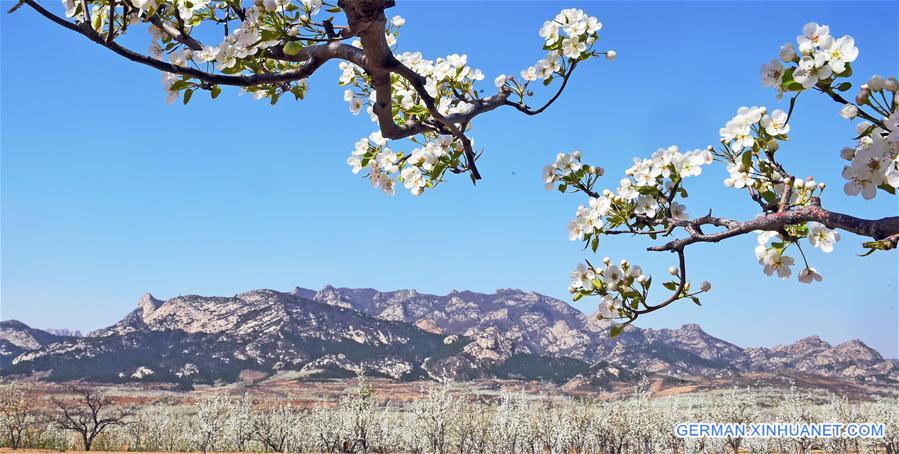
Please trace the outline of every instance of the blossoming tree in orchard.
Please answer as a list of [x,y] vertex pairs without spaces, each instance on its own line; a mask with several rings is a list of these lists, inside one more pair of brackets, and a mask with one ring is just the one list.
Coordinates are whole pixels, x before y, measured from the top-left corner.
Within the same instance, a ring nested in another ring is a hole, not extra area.
[[[495,79],[495,93],[485,96],[479,84],[485,74],[469,66],[465,54],[427,60],[418,52],[396,53],[396,42],[404,20],[400,15],[388,20],[385,10],[395,5],[393,0],[338,0],[335,5],[316,0],[62,0],[65,18],[53,13],[34,0],[20,0],[10,13],[25,4],[60,26],[80,34],[127,59],[163,71],[163,82],[171,102],[179,98],[186,104],[197,91],[208,91],[213,99],[219,96],[223,86],[236,86],[260,99],[267,98],[273,104],[288,93],[300,101],[308,89],[307,79],[330,60],[340,60],[339,84],[346,87],[344,98],[354,115],[366,110],[379,129],[357,143],[348,163],[356,173],[366,168],[371,184],[392,195],[397,181],[417,195],[443,181],[446,173],[468,173],[473,182],[480,178],[472,139],[466,134],[476,116],[501,107],[511,107],[529,115],[540,114],[560,96],[577,64],[594,57],[615,58],[615,52],[594,49],[602,23],[578,9],[567,9],[540,27],[545,57],[521,72],[520,79],[503,74]],[[149,32],[149,53],[137,52],[121,45],[118,38],[136,29]],[[554,95],[538,108],[525,103],[538,79],[541,86],[558,85]],[[390,139],[409,139],[416,147],[407,152],[391,149]],[[224,36],[219,43],[202,42],[198,35],[209,36],[216,30]]]
[[[583,242],[596,253],[602,235],[645,236],[661,242],[647,248],[651,251],[666,251],[676,254],[677,264],[668,270],[672,277],[662,284],[671,294],[656,301],[649,294],[653,279],[625,259],[614,265],[608,257],[596,264],[586,261],[575,268],[569,290],[575,301],[587,296],[600,296],[599,315],[620,322],[611,328],[614,336],[640,316],[686,298],[700,305],[699,295],[712,289],[707,281],[695,288],[688,280],[685,253],[690,244],[715,243],[746,234],[756,234],[759,240],[754,254],[766,275],[787,279],[793,275],[793,267],[798,266],[798,280],[803,283],[819,282],[823,277],[810,264],[804,247],[811,246],[829,254],[840,239],[839,229],[871,239],[863,244],[869,253],[896,248],[899,237],[899,215],[870,220],[828,210],[822,204],[825,183],[799,177],[781,164],[779,157],[791,131],[789,122],[799,96],[807,91],[825,94],[842,107],[838,110],[845,119],[858,120],[853,146],[844,148],[838,155],[849,162],[843,169],[845,194],[871,199],[879,193],[893,198],[899,185],[899,104],[896,79],[875,76],[861,86],[853,103],[841,95],[851,89],[852,63],[859,53],[851,36],[831,37],[828,27],[809,22],[797,38],[798,50],[790,43],[781,46],[779,57],[761,67],[761,83],[776,90],[778,100],[786,93],[792,93],[787,110],[743,106],[720,130],[720,142],[717,146],[685,152],[673,146],[654,152],[649,159],[636,158],[615,190],[596,188],[602,169],[582,163],[580,151],[559,154],[554,163],[544,168],[545,187],[563,192],[579,192],[589,197],[588,204],[580,207],[569,225],[569,239]],[[725,165],[730,176],[722,183],[748,196],[761,211],[754,219],[736,220],[713,216],[711,209],[700,217],[690,217],[682,200],[687,199],[686,179],[700,175],[703,167],[717,162]]]

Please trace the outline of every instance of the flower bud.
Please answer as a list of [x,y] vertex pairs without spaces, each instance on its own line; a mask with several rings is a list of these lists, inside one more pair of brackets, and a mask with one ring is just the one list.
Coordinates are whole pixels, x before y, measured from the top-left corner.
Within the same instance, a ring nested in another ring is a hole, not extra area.
[[885,87],[885,81],[882,77],[878,75],[874,75],[868,82],[868,87],[871,91],[875,91],[875,92],[883,90]]
[[576,150],[572,152],[572,155],[575,159],[580,160],[582,156],[582,155],[581,151],[577,150]]
[[711,288],[711,284],[707,281],[703,281],[700,287],[700,289],[701,291],[706,292],[710,291]]
[[855,118],[858,114],[858,107],[853,104],[845,104],[840,111],[840,115],[845,119],[850,119]]
[[859,92],[856,96],[855,100],[857,105],[863,105],[868,103],[869,93],[871,93],[867,90],[865,90],[864,89],[859,91]]
[[779,143],[776,139],[772,139],[768,141],[766,145],[768,150],[772,152],[776,152],[779,148]]
[[735,180],[732,178],[726,178],[723,182],[726,187],[733,187],[735,184]]
[[895,77],[891,77],[886,80],[884,85],[886,89],[890,91],[896,93],[899,88],[899,82]]
[[614,61],[616,59],[617,55],[617,54],[614,50],[610,50],[606,52],[606,59],[610,61]]
[[604,257],[602,260],[605,265],[610,265],[611,261],[609,257]]
[[622,259],[620,262],[621,267],[623,268],[628,267],[628,261],[626,259]]
[[825,189],[826,185],[824,182],[822,182],[818,184],[818,189],[823,191]]
[[669,274],[670,274],[674,276],[678,276],[679,274],[679,270],[677,267],[673,266],[670,266],[668,270]]
[[791,43],[785,43],[780,49],[778,54],[781,59],[786,62],[793,61],[796,57],[796,53]]
[[646,276],[641,274],[636,279],[639,283],[643,283],[647,281],[648,279]]
[[608,197],[612,195],[612,192],[608,189],[604,189],[602,193],[604,196]]
[[817,183],[813,180],[810,180],[805,182],[805,188],[809,190],[812,190],[816,188],[817,187]]

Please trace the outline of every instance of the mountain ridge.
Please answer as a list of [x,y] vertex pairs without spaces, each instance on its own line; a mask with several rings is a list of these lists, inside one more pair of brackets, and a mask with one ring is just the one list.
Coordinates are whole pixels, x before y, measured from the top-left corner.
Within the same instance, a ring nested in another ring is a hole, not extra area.
[[509,378],[606,383],[649,375],[672,377],[729,377],[754,372],[792,371],[868,383],[899,383],[899,365],[856,339],[832,345],[813,335],[786,345],[744,348],[705,333],[697,323],[674,329],[627,328],[617,339],[609,338],[609,322],[596,320],[563,301],[537,293],[503,288],[491,294],[460,290],[437,296],[407,289],[383,292],[373,289],[324,287],[318,291],[299,287],[290,292],[259,289],[228,297],[185,295],[161,301],[147,292],[138,302],[137,307],[113,325],[93,331],[83,338],[55,335],[9,321],[0,322],[0,375],[41,375],[55,380],[88,379],[103,381],[167,381],[185,383],[236,381],[242,370],[257,370],[269,376],[289,372],[304,379],[325,379],[363,373],[395,379],[465,380],[479,378]]

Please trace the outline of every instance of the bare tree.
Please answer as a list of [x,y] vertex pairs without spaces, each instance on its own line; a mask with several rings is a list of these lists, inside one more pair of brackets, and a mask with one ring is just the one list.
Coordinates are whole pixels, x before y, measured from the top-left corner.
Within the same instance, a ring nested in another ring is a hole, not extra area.
[[4,384],[0,386],[0,423],[7,446],[13,449],[17,449],[22,445],[23,435],[26,435],[33,425],[35,421],[34,415],[23,390],[17,384]]
[[59,429],[74,431],[81,437],[85,450],[90,451],[96,437],[110,426],[124,425],[126,418],[130,416],[130,411],[124,408],[114,407],[112,399],[94,389],[72,386],[71,391],[76,395],[74,399],[52,399],[53,404],[58,410],[53,422]]

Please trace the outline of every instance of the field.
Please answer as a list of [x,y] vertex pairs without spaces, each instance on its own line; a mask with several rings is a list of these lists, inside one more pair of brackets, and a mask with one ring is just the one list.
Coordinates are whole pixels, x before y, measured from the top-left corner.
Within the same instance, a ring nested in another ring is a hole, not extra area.
[[[817,452],[894,452],[899,444],[899,417],[896,396],[842,397],[827,390],[805,391],[767,387],[722,389],[688,393],[647,382],[634,389],[588,395],[570,395],[557,388],[535,383],[500,382],[442,385],[434,383],[403,384],[359,379],[322,383],[294,383],[263,387],[239,385],[207,387],[188,392],[148,387],[119,387],[93,388],[91,396],[106,399],[98,417],[123,416],[89,440],[94,451],[337,452],[456,453],[622,453]],[[89,426],[91,415],[84,396],[61,384],[34,383],[3,386],[3,425],[8,427],[18,413],[22,429],[17,445],[27,449],[78,450],[85,447],[85,437],[61,422],[63,411],[73,415],[85,412]],[[694,421],[733,423],[766,422],[873,422],[886,424],[886,437],[862,439],[677,438],[672,430],[677,423]],[[20,405],[20,413],[10,412],[13,404]],[[82,391],[90,389],[83,384],[76,385]]]

